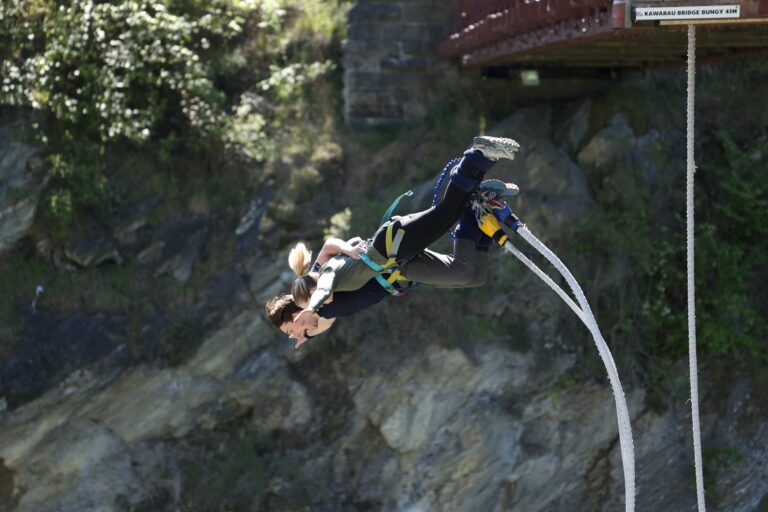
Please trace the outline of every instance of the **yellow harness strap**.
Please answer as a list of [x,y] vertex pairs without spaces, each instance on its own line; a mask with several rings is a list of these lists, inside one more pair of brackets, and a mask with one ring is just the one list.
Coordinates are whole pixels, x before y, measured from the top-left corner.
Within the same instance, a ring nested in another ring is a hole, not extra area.
[[395,257],[404,236],[405,232],[403,229],[398,229],[393,241],[392,235],[394,224],[393,222],[387,227],[386,234],[386,252],[389,259],[381,266],[385,269],[396,265],[396,261]]
[[385,239],[386,251],[388,259],[382,266],[383,269],[387,269],[395,267],[386,279],[389,284],[393,284],[398,281],[407,281],[407,278],[404,277],[396,266],[397,262],[395,258],[403,238],[406,232],[402,228],[398,229],[393,239],[394,223],[390,223],[386,230]]
[[[360,259],[376,272],[375,278],[379,283],[383,287],[390,293],[394,295],[402,295],[407,290],[418,285],[418,283],[413,284],[403,289],[393,286],[398,281],[410,281],[401,274],[396,258],[401,243],[405,234],[405,229],[399,228],[393,238],[394,222],[390,222],[386,229],[385,238],[385,246],[387,261],[382,265],[375,262],[365,253],[360,253]],[[402,197],[411,196],[413,193],[409,191],[397,198],[392,204],[383,217],[380,228],[389,220],[394,209]],[[383,275],[387,275],[386,279]]]
[[402,276],[402,275],[399,269],[391,273],[387,280],[390,284],[393,284],[398,281],[404,281],[408,280],[406,277]]

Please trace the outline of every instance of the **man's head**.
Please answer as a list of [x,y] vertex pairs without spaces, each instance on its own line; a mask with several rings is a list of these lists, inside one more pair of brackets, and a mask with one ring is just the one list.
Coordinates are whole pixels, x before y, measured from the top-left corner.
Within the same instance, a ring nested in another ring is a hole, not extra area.
[[270,299],[266,304],[266,314],[272,323],[291,338],[298,339],[304,335],[294,323],[294,318],[302,309],[294,301],[291,295],[286,294],[281,296]]

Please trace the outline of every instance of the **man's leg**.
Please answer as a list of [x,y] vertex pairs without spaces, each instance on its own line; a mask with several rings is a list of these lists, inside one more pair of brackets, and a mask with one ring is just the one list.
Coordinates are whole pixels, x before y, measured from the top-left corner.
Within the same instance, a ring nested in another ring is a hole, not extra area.
[[[459,164],[451,173],[450,182],[442,199],[437,205],[425,211],[409,215],[397,221],[398,225],[394,229],[402,228],[406,232],[396,255],[397,259],[404,259],[419,253],[438,239],[458,220],[470,195],[479,185],[486,173],[499,157],[512,159],[519,146],[516,142],[510,139],[487,137],[477,137],[474,142],[473,148],[467,151]],[[374,240],[374,247],[382,254],[386,254],[385,232],[380,229]]]
[[435,252],[428,249],[417,255],[400,269],[402,273],[410,280],[438,287],[458,288],[479,286],[484,283],[488,268],[489,244],[484,243],[484,239],[491,240],[479,230],[472,208],[466,205],[455,233],[454,248],[454,255],[446,255]]

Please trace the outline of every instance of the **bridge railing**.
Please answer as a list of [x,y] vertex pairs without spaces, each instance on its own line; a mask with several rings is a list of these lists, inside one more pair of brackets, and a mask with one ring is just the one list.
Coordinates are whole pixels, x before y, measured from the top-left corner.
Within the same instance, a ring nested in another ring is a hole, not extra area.
[[445,56],[457,56],[506,38],[546,27],[561,21],[592,15],[597,11],[611,11],[613,0],[460,0],[460,26],[445,40],[438,46],[438,52]]

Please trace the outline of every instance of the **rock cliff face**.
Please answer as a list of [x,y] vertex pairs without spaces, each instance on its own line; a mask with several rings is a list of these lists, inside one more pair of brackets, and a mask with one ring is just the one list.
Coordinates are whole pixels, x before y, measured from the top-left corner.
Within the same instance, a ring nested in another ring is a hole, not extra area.
[[37,207],[39,194],[47,180],[47,170],[41,155],[42,149],[39,145],[24,141],[24,136],[28,135],[31,125],[29,120],[19,116],[3,114],[0,118],[0,188],[0,254],[9,249],[21,238],[25,235],[32,224]]
[[[0,509],[22,512],[145,510],[269,510],[526,511],[622,510],[623,480],[613,399],[606,382],[566,378],[581,361],[569,341],[577,324],[560,319],[571,313],[537,280],[497,253],[494,260],[499,270],[516,276],[509,289],[493,281],[475,295],[426,290],[400,300],[393,299],[347,320],[296,353],[247,301],[235,300],[190,359],[172,368],[146,364],[126,368],[97,362],[84,366],[38,398],[0,414]],[[517,137],[525,149],[520,160],[499,166],[493,173],[517,181],[523,192],[512,207],[549,240],[568,239],[571,225],[595,207],[582,166],[612,166],[606,159],[640,158],[650,180],[665,179],[652,158],[654,133],[636,135],[620,115],[592,139],[579,142],[579,118],[560,132],[551,130],[549,107],[520,109],[492,132]],[[727,375],[715,368],[703,367],[702,406],[711,510],[759,511],[768,493],[768,426],[763,381],[753,375]],[[628,395],[637,452],[638,510],[669,511],[695,510],[688,413],[684,395],[672,409],[652,408],[644,389],[630,388]],[[258,301],[288,287],[280,267],[261,265],[248,277]],[[568,133],[573,147],[582,148],[576,163],[555,133]],[[206,487],[219,480],[232,493],[223,496]],[[441,336],[454,322],[471,323],[451,336]],[[501,331],[492,329],[504,315],[515,319]],[[191,228],[186,246],[195,245],[200,230]],[[208,493],[215,506],[190,502]],[[181,265],[177,279],[193,267]]]
[[152,492],[151,474],[166,462],[164,439],[182,438],[196,428],[211,429],[245,409],[253,409],[258,419],[257,426],[264,431],[299,429],[310,420],[311,401],[304,387],[290,378],[286,360],[265,346],[272,340],[261,317],[247,310],[228,322],[205,342],[193,359],[181,367],[165,370],[142,367],[123,372],[78,371],[43,397],[5,416],[0,441],[0,454],[5,468],[13,474],[13,490],[3,494],[10,495],[18,510],[40,511],[67,510],[112,510],[118,493]]

